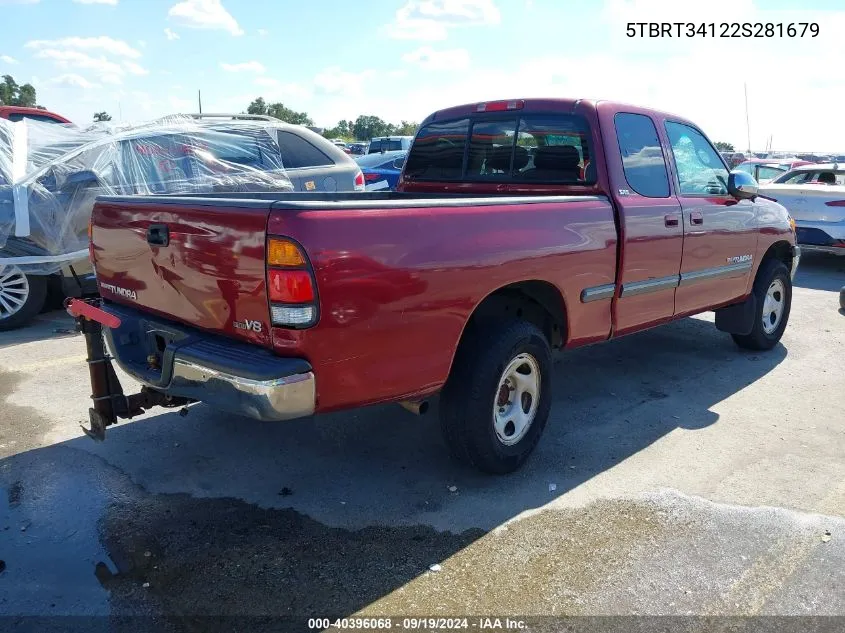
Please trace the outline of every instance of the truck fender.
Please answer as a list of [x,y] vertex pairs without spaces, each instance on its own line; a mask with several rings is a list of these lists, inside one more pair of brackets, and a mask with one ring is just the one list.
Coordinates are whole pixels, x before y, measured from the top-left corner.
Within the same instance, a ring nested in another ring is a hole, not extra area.
[[747,335],[752,331],[756,312],[756,298],[754,294],[750,294],[743,302],[715,310],[715,323],[718,330],[732,334],[743,335]]

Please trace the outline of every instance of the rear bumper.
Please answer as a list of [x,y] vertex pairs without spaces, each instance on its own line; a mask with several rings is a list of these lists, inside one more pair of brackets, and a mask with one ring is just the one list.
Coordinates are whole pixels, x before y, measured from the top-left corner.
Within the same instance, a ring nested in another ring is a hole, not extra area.
[[[304,359],[279,357],[262,348],[207,333],[169,321],[157,319],[139,311],[112,304],[103,304],[102,309],[120,319],[120,327],[104,329],[108,349],[122,370],[143,384],[167,395],[197,400],[228,412],[266,421],[280,421],[308,416],[314,413],[316,400],[316,380],[310,364]],[[149,362],[151,355],[157,359],[152,367]]]
[[845,255],[845,221],[835,222],[809,221],[796,221],[797,227],[797,241],[804,252],[824,252]]

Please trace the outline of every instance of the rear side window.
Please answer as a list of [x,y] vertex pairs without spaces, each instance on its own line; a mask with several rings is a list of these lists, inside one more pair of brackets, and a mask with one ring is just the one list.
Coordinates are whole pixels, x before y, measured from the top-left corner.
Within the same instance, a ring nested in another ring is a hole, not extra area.
[[284,167],[291,169],[334,165],[334,161],[327,155],[306,140],[293,133],[285,131],[278,131],[278,140],[281,151]]
[[618,143],[622,159],[625,178],[633,190],[639,194],[648,197],[664,198],[669,196],[669,186],[666,164],[654,123],[648,116],[629,113],[617,113],[614,119]]
[[[405,176],[412,179],[523,182],[574,184],[592,184],[596,181],[595,170],[590,161],[590,132],[586,120],[579,116],[551,114],[501,117],[481,116],[472,121],[468,119],[431,123],[420,130],[412,146],[405,169]],[[466,154],[466,168],[462,168],[464,154]]]
[[469,130],[469,118],[451,121],[431,123],[423,128],[417,136],[407,160],[404,173],[408,177],[430,180],[461,180],[464,154]]

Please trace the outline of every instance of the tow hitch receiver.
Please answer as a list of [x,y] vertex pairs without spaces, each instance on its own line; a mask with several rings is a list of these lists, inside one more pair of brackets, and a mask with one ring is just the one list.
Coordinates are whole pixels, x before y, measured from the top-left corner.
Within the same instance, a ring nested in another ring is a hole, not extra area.
[[82,427],[85,434],[97,441],[104,441],[106,427],[116,424],[119,418],[130,419],[156,406],[171,407],[182,407],[194,401],[185,398],[173,397],[151,388],[144,386],[139,393],[126,396],[112,365],[112,358],[106,352],[103,336],[103,326],[114,328],[120,327],[120,319],[98,307],[99,300],[87,300],[71,299],[66,305],[68,313],[75,317],[77,330],[85,336],[93,405],[89,410],[90,429]]

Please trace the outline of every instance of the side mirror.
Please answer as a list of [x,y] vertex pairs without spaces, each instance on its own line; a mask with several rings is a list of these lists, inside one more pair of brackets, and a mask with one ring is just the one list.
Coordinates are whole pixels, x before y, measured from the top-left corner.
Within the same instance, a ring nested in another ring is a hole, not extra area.
[[758,183],[751,175],[746,172],[738,170],[734,170],[729,173],[728,184],[728,193],[739,200],[748,199],[753,200],[758,194]]

